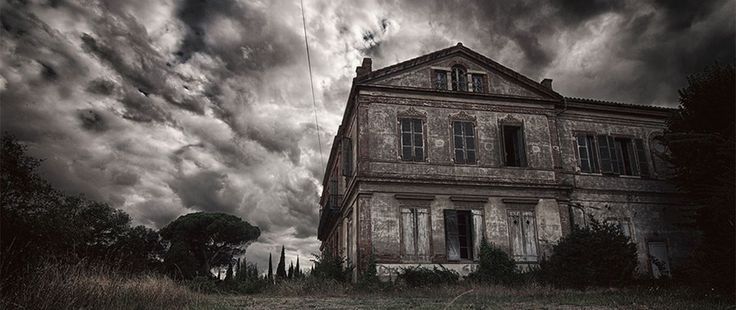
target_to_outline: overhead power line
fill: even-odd
[[[312,99],[313,110],[317,132],[317,137],[319,148],[320,158],[323,166],[325,166],[321,140],[320,134],[320,130],[317,112],[315,95],[314,88],[311,60],[308,41],[307,37],[306,24],[305,14],[304,13],[303,0],[300,0],[300,4],[303,22],[304,36],[309,74],[311,91]]]

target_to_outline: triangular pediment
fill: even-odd
[[[428,89],[433,90],[442,90],[441,82],[447,83],[446,90],[452,91],[451,71],[454,66],[461,66],[466,72],[468,85],[473,85],[471,76],[476,75],[482,78],[482,93],[496,95],[519,97],[558,99],[562,98],[559,94],[544,86],[468,48],[458,44],[458,45],[422,56],[371,72],[358,78],[358,82],[362,84],[380,85]],[[444,80],[437,75],[443,75],[443,71],[447,73]],[[466,92],[473,92],[472,86],[468,86]]]

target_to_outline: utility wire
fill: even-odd
[[[307,40],[306,22],[303,5],[303,0],[300,0],[301,11],[302,15],[303,22],[304,36],[308,66],[311,90],[313,109],[315,119],[315,123],[317,131],[317,138],[319,147],[319,151],[321,160],[323,166],[325,166],[321,140],[320,135],[320,129],[318,119],[315,96],[312,71],[311,60],[309,49],[308,38]]]

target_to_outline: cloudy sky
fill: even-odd
[[[320,135],[325,158],[342,115],[354,70],[363,57],[372,57],[375,69],[461,43],[533,79],[554,78],[554,89],[566,96],[586,97],[648,105],[677,106],[677,90],[685,85],[685,77],[716,61],[734,62],[736,0],[669,1],[553,1],[538,5],[537,1],[321,1],[304,0],[315,83],[320,130],[314,124],[299,1],[109,0],[5,0],[0,3],[0,118],[2,129],[28,145],[31,155],[45,159],[40,172],[58,188],[108,203],[129,213],[136,223],[159,228],[178,216],[195,211],[217,211],[238,215],[261,228],[263,236],[248,249],[248,259],[265,268],[269,251],[277,255],[283,243],[289,258],[309,257],[320,247],[316,235],[323,165],[317,140]]]

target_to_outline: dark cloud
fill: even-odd
[[[263,2],[179,0],[169,2],[140,0],[44,1],[16,1],[0,4],[0,125],[28,145],[32,155],[46,159],[40,171],[57,187],[109,203],[128,212],[139,223],[158,228],[180,215],[197,210],[224,212],[239,215],[262,229],[263,237],[249,248],[249,259],[264,267],[268,251],[277,254],[284,243],[288,260],[317,251],[318,202],[326,157],[341,118],[355,70],[364,56],[372,57],[376,69],[462,42],[467,46],[535,80],[550,76],[561,94],[646,104],[673,105],[686,76],[715,61],[734,62],[734,1],[576,1],[560,0],[541,3],[529,1],[368,1],[352,2],[308,1],[305,8],[320,131],[315,125],[298,2],[281,0]]]

